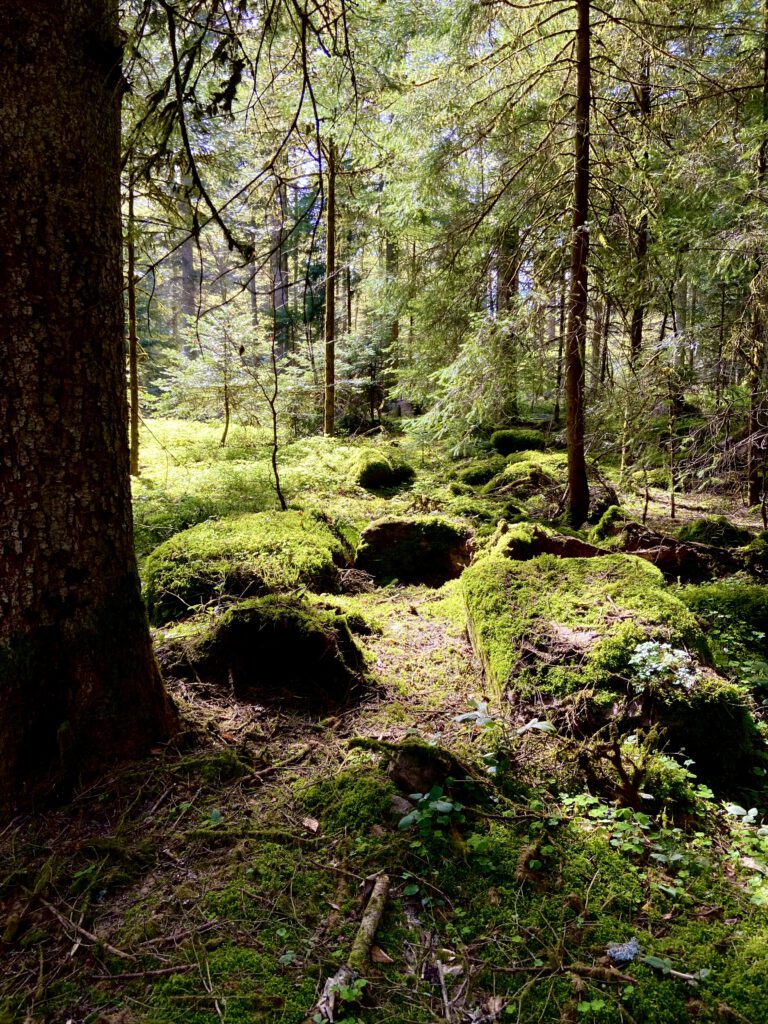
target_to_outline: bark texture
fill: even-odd
[[[325,298],[325,377],[324,400],[324,435],[333,436],[335,431],[335,331],[336,243],[336,152],[335,143],[331,142],[328,147],[327,156],[326,203],[327,229],[326,277]]]
[[[0,5],[0,308],[3,312],[2,361],[5,380],[0,399],[0,811],[65,792],[78,778],[117,758],[138,755],[173,728],[173,714],[156,668],[140,594],[133,549],[130,503],[122,284],[119,163],[121,70],[116,0],[20,0]]]
[[[567,517],[572,526],[578,527],[586,520],[589,508],[589,491],[586,467],[584,433],[584,389],[585,377],[584,360],[587,331],[588,293],[590,146],[591,59],[590,48],[590,0],[577,0],[576,6],[578,21],[576,44],[577,79],[574,193],[569,313],[566,354],[566,407],[568,454],[568,484]]]

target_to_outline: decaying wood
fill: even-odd
[[[604,548],[573,537],[548,533],[535,527],[530,541],[521,546],[518,557],[512,544],[506,551],[509,557],[531,558],[544,553],[569,558],[587,558],[619,553],[633,554],[656,565],[666,576],[686,582],[696,582],[741,571],[753,573],[768,568],[754,553],[741,549],[728,549],[700,543],[682,541],[658,533],[635,523],[626,523],[621,531],[621,545],[617,548]]]
[[[320,997],[307,1018],[307,1024],[318,1017],[332,1023],[335,1019],[336,1006],[341,990],[353,984],[369,966],[371,949],[388,897],[390,886],[389,875],[379,874],[376,878],[373,890],[363,915],[346,964],[342,966],[330,977],[325,981]]]

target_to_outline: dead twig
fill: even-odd
[[[118,949],[98,936],[72,921],[63,914],[54,906],[43,898],[40,898],[40,903],[66,928],[70,929],[80,936],[87,939],[97,945],[101,946],[111,954],[123,960],[135,960],[135,956]]]

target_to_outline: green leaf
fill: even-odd
[[[671,960],[648,955],[643,958],[642,962],[653,969],[658,970],[665,975],[669,974],[669,973],[672,968],[672,964]]]

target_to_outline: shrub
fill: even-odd
[[[545,445],[543,436],[539,431],[521,428],[511,428],[494,431],[490,439],[491,445],[502,455],[508,455],[516,452],[527,451],[539,451],[544,449]]]

